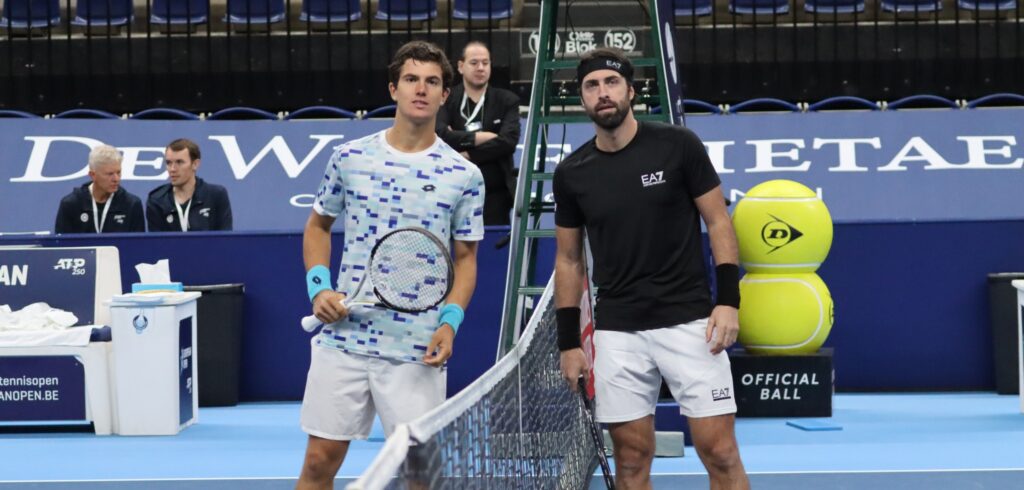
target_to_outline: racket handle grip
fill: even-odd
[[[301,325],[304,330],[308,332],[312,332],[323,323],[314,315],[310,315],[305,317],[301,321]]]

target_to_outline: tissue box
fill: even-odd
[[[164,291],[183,292],[183,285],[179,282],[173,282],[171,283],[164,283],[160,284],[158,283],[146,284],[136,283],[132,284],[132,293],[152,291]]]

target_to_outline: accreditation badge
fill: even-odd
[[[466,124],[466,131],[472,132],[476,132],[482,130],[482,123],[478,121],[474,121]]]

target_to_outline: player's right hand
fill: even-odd
[[[586,381],[588,377],[589,367],[587,359],[581,347],[562,351],[560,354],[561,374],[572,392],[578,391],[578,379],[581,377]]]
[[[325,324],[337,322],[348,315],[348,310],[342,303],[346,297],[345,294],[332,290],[323,290],[317,294],[313,301],[312,308],[313,315]]]

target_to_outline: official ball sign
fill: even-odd
[[[833,374],[832,350],[827,348],[811,355],[789,356],[770,356],[754,355],[738,350],[730,354],[737,407],[737,415],[743,417],[828,417],[832,416]]]
[[[0,422],[82,421],[86,419],[84,367],[75,356],[12,356],[0,358]]]

